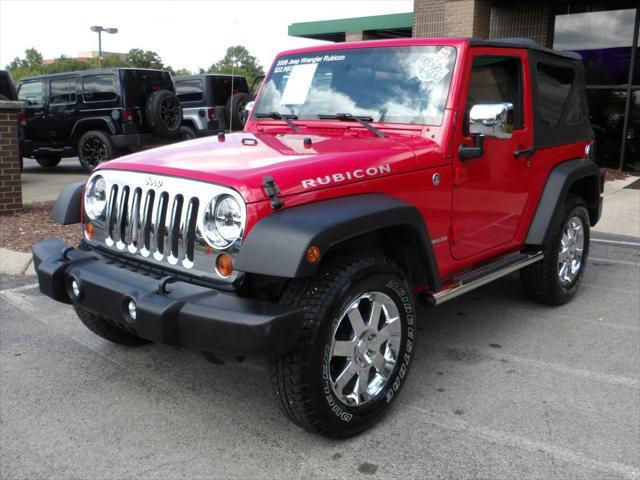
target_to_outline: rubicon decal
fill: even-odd
[[[365,169],[358,169],[351,171],[336,173],[315,178],[302,180],[301,184],[303,188],[310,188],[342,182],[355,179],[362,179],[376,176],[391,172],[391,164],[369,167]]]

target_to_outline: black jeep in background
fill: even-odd
[[[249,86],[245,77],[236,75],[216,74],[201,74],[189,76],[180,76],[174,78],[177,96],[183,108],[183,123],[185,136],[198,136],[211,135],[223,130],[243,130],[246,118],[245,107],[250,100]]]
[[[4,70],[0,70],[0,101],[7,101],[5,100],[13,101],[17,99],[16,91],[11,77],[9,73]]]
[[[18,99],[23,101],[26,118],[23,137],[20,143],[22,156],[35,158],[42,167],[55,167],[62,157],[78,156],[81,164],[86,170],[92,170],[100,163],[115,158],[125,151],[182,140],[184,133],[181,129],[182,109],[176,95],[171,76],[165,71],[147,69],[114,68],[61,73],[24,78],[18,84]]]

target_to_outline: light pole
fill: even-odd
[[[118,30],[117,28],[104,28],[101,26],[92,26],[90,27],[91,31],[99,33],[98,34],[99,41],[98,64],[98,68],[101,68],[102,53],[101,42],[101,34],[103,31],[108,33],[111,34],[115,34],[119,31]]]

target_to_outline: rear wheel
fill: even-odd
[[[60,157],[49,156],[47,157],[35,157],[35,159],[40,166],[46,168],[51,168],[55,167],[60,163],[61,159]]]
[[[281,299],[281,303],[303,307],[305,311],[305,333],[292,352],[274,361],[272,368],[272,377],[274,389],[284,411],[289,418],[304,429],[332,438],[345,438],[359,433],[375,424],[397,397],[406,379],[415,350],[415,309],[412,296],[399,268],[388,258],[376,255],[353,255],[328,263],[313,277],[291,283]]]
[[[590,226],[589,215],[582,199],[573,195],[569,195],[563,206],[556,213],[552,223],[553,233],[550,240],[543,248],[544,259],[521,270],[521,279],[524,292],[530,298],[535,301],[552,305],[561,305],[571,300],[575,295],[581,282],[588,256],[590,239]]]
[[[187,126],[181,126],[180,129],[180,139],[184,141],[193,139],[197,137],[196,131],[191,127]]]
[[[116,157],[117,153],[108,135],[102,131],[96,130],[89,131],[82,135],[78,143],[77,149],[80,163],[87,171],[91,171],[100,164]]]

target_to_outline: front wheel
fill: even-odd
[[[397,265],[385,257],[374,255],[352,255],[329,263],[311,278],[293,282],[285,291],[280,303],[305,307],[305,333],[292,353],[275,360],[272,367],[273,386],[284,411],[291,420],[306,430],[333,438],[345,438],[358,434],[376,423],[396,399],[406,380],[416,347],[415,307],[412,295]]]
[[[115,158],[117,154],[116,150],[107,134],[98,130],[85,132],[79,140],[77,149],[80,163],[84,169],[90,172],[100,164],[111,159]]]
[[[581,282],[588,256],[590,240],[590,226],[589,215],[582,199],[573,195],[569,195],[566,201],[556,213],[552,221],[552,234],[550,240],[543,248],[544,259],[521,270],[521,280],[524,292],[531,300],[551,305],[561,305],[570,301],[575,295]]]

